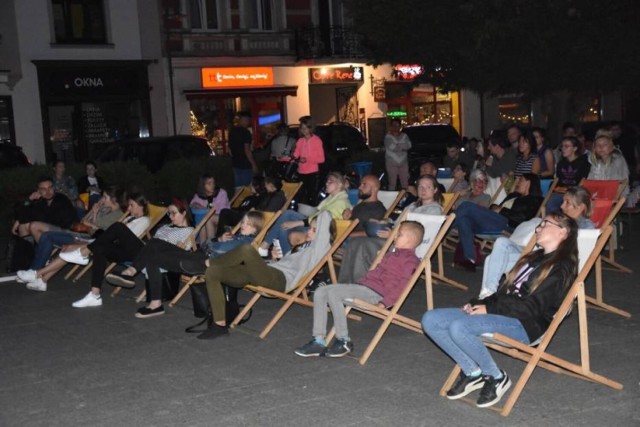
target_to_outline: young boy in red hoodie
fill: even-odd
[[[415,249],[422,241],[424,234],[424,227],[417,221],[403,221],[394,239],[394,249],[388,252],[374,269],[369,271],[359,280],[359,284],[337,284],[320,287],[314,294],[314,307],[313,338],[310,342],[295,350],[296,354],[303,357],[319,356],[338,357],[344,356],[353,350],[353,345],[348,334],[346,313],[344,303],[346,299],[356,298],[372,304],[377,304],[387,307],[394,305],[408,280],[414,272],[420,261],[415,254]],[[336,338],[331,346],[327,349],[325,339],[327,327],[327,305],[332,313],[336,330]]]

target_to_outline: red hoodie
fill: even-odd
[[[386,254],[376,268],[367,272],[360,280],[359,284],[368,287],[378,293],[383,297],[382,303],[387,307],[394,305],[414,271],[420,262],[419,258],[415,255],[415,249],[396,249]]]

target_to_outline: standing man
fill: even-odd
[[[230,129],[229,136],[229,146],[232,159],[232,164],[235,182],[235,186],[242,186],[249,185],[254,175],[258,173],[258,169],[251,150],[253,137],[248,128],[251,120],[251,116],[249,112],[244,111],[238,113],[238,124]]]
[[[400,179],[401,188],[406,189],[409,184],[409,177],[408,152],[411,147],[411,142],[408,136],[404,133],[400,131],[401,127],[401,123],[399,119],[391,119],[389,131],[384,139],[386,169],[388,174],[389,190],[395,191],[398,176]]]

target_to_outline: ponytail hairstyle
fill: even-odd
[[[562,212],[555,212],[545,216],[556,222],[567,231],[567,236],[558,246],[551,256],[542,263],[538,268],[538,273],[529,289],[529,294],[532,294],[543,281],[547,279],[553,268],[556,266],[561,270],[557,273],[562,275],[563,285],[563,289],[568,289],[575,279],[578,273],[578,245],[577,241],[578,229],[577,222]],[[543,249],[534,251],[522,257],[509,272],[501,286],[510,286],[515,280],[517,275],[524,266],[532,263],[535,259],[543,254]]]
[[[444,202],[444,197],[441,192],[439,188],[439,184],[437,180],[433,175],[426,174],[419,177],[415,185],[419,187],[420,181],[430,181],[434,188],[434,199],[439,205],[443,206]],[[422,202],[420,198],[415,202],[417,206],[422,206]]]

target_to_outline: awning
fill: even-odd
[[[297,92],[298,86],[266,86],[264,87],[230,88],[210,89],[201,89],[184,90],[183,92],[188,99],[207,97],[223,97],[256,96],[297,96]]]

